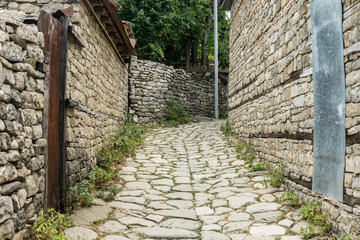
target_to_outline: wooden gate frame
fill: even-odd
[[[65,134],[66,108],[65,102],[66,86],[67,65],[68,57],[68,39],[69,17],[73,12],[72,7],[59,11],[52,15],[41,10],[38,21],[38,29],[44,34],[45,46],[41,49],[49,54],[49,66],[47,74],[48,86],[48,111],[45,111],[44,126],[48,141],[46,155],[46,173],[45,208],[52,208],[65,210],[66,206],[67,193],[66,188],[66,138]]]

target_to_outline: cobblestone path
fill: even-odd
[[[229,146],[219,129],[223,121],[212,121],[181,126],[177,128],[158,129],[149,134],[143,147],[137,151],[137,156],[122,169],[121,176],[125,182],[125,186],[114,201],[102,206],[97,206],[75,213],[75,221],[79,226],[68,230],[67,233],[74,239],[105,239],[119,240],[130,239],[200,239],[204,240],[277,239],[291,240],[300,239],[298,235],[301,227],[307,225],[297,217],[297,212],[288,206],[282,205],[279,199],[283,192],[278,189],[266,187],[261,183],[266,177],[264,172],[252,172],[247,169],[243,160],[237,159],[235,149]],[[110,213],[110,217],[96,225],[86,224],[92,217],[92,210],[94,215]]]

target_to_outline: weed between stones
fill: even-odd
[[[300,216],[307,220],[310,224],[309,226],[305,228],[301,228],[300,234],[304,239],[308,239],[317,235],[321,235],[328,234],[331,230],[331,223],[329,217],[326,212],[318,202],[317,199],[315,202],[311,201],[306,204],[307,205],[302,206],[299,212],[299,216]]]

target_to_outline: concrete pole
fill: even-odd
[[[218,74],[218,5],[217,1],[219,0],[214,0],[214,46],[215,66],[215,74],[214,72],[215,78],[215,118],[218,119],[219,119],[219,109],[218,90],[219,81]]]

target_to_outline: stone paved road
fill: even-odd
[[[306,224],[297,217],[297,212],[289,207],[281,204],[279,200],[282,193],[279,189],[265,188],[261,182],[265,179],[264,172],[250,172],[246,167],[244,161],[237,159],[235,149],[228,146],[226,140],[219,130],[224,121],[211,121],[182,126],[178,128],[158,129],[149,134],[143,148],[138,150],[136,158],[129,162],[121,171],[121,176],[126,183],[123,190],[114,201],[109,203],[105,206],[99,206],[75,212],[74,219],[78,226],[66,232],[74,239],[102,239],[111,240],[138,239],[197,239],[208,240],[277,239],[290,240],[301,239],[298,235],[300,228]],[[110,211],[110,206],[113,210],[110,217],[102,224],[94,226],[90,224],[92,217],[104,218]],[[288,235],[291,231],[293,236]]]

